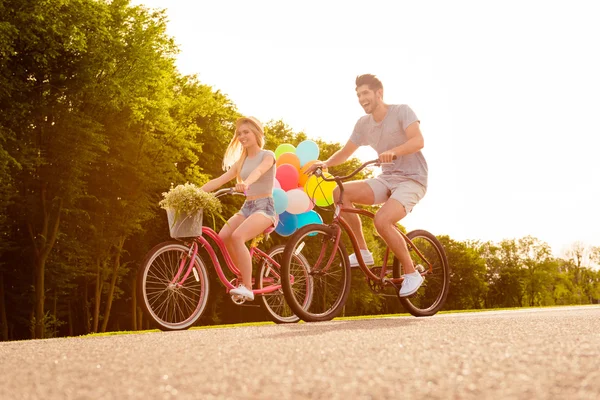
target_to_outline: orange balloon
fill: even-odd
[[[289,164],[293,166],[298,170],[300,170],[300,161],[296,154],[287,152],[289,153],[285,153],[281,154],[277,160],[276,165],[278,167],[283,164]]]
[[[319,160],[314,160],[306,163],[300,170],[299,181],[299,185],[300,187],[304,187],[309,178],[309,175],[305,174],[305,173],[312,164]]]

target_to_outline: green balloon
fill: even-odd
[[[275,155],[277,160],[279,158],[281,154],[285,153],[290,152],[295,154],[296,149],[293,145],[289,144],[280,144],[275,151]]]

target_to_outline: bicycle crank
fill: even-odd
[[[241,305],[245,303],[246,299],[244,296],[238,295],[231,295],[231,300],[237,305]]]

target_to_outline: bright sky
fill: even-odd
[[[600,55],[599,46],[600,30],[594,1],[398,1],[245,1],[133,0],[153,8],[167,8],[170,34],[181,48],[177,64],[183,74],[198,74],[200,81],[226,94],[244,115],[252,115],[264,121],[281,119],[297,131],[302,130],[311,137],[346,143],[358,118],[365,114],[356,99],[354,81],[357,74],[375,73],[384,84],[384,100],[389,104],[409,104],[420,119],[425,142],[423,151],[429,166],[429,193],[402,223],[410,230],[421,228],[459,240],[474,239],[497,241],[531,235],[549,243],[558,256],[575,240],[600,247],[600,163],[598,159],[600,127]],[[356,154],[365,161],[376,157],[373,150],[364,147]]]

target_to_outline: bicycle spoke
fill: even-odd
[[[322,321],[331,319],[340,312],[347,295],[350,282],[349,266],[347,264],[347,259],[341,243],[335,248],[336,242],[331,235],[332,229],[321,225],[303,227],[292,237],[286,247],[286,261],[289,265],[281,265],[287,277],[282,277],[286,296],[293,311],[307,321]],[[293,257],[301,255],[305,258],[309,266],[309,275],[305,277],[297,276]],[[311,288],[311,295],[310,302],[305,303],[303,286],[309,281]],[[293,276],[294,283],[290,282]]]
[[[435,314],[443,305],[448,292],[449,284],[449,272],[446,258],[442,246],[436,238],[428,232],[420,230],[411,232],[408,235],[418,252],[414,249],[410,249],[410,254],[413,264],[417,270],[424,272],[424,282],[415,294],[409,298],[400,299],[403,305],[411,314],[418,316],[426,316]],[[399,276],[396,262],[394,270],[394,276]]]
[[[144,304],[151,315],[159,324],[160,328],[175,329],[185,329],[198,318],[206,304],[207,292],[206,272],[203,265],[196,263],[190,267],[191,258],[185,261],[180,274],[181,279],[188,272],[188,268],[192,267],[196,269],[196,274],[189,274],[184,282],[172,282],[181,267],[182,261],[188,256],[189,248],[178,243],[166,245],[157,251],[144,267],[145,271],[144,280],[142,286]],[[196,276],[200,277],[197,282]]]

